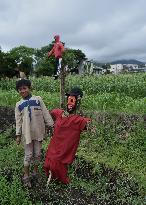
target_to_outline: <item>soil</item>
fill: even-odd
[[[46,180],[43,176],[39,182],[33,182],[33,189],[29,192],[29,196],[35,205],[37,201],[41,201],[45,205],[51,204],[52,205],[61,205],[59,204],[68,205],[105,205],[133,205],[127,200],[132,196],[137,197],[139,196],[138,191],[138,185],[131,180],[128,179],[128,176],[124,175],[121,171],[118,172],[114,170],[107,168],[103,165],[100,164],[101,173],[99,174],[93,172],[94,166],[88,163],[83,159],[79,159],[80,163],[79,165],[73,165],[76,180],[82,180],[87,183],[87,184],[91,182],[98,186],[102,183],[102,179],[106,179],[106,183],[105,190],[102,190],[98,193],[94,191],[90,193],[86,190],[80,186],[76,187],[72,183],[68,186],[60,184],[54,181],[51,181],[48,188],[46,188]],[[125,202],[119,199],[117,193],[119,189],[125,190],[126,194],[125,198]]]
[[[0,133],[1,133],[7,129],[8,128],[14,125],[15,124],[14,109],[6,107],[0,107]]]
[[[63,185],[55,181],[51,181],[48,188],[46,185],[47,178],[42,175],[41,174],[38,181],[32,179],[32,188],[27,190],[25,187],[27,194],[29,198],[34,205],[39,202],[43,205],[61,205],[59,204],[68,205],[124,205],[134,205],[127,200],[132,196],[137,198],[139,195],[138,190],[138,185],[131,180],[128,179],[126,175],[122,174],[121,172],[117,172],[114,170],[104,167],[104,165],[100,165],[101,170],[101,174],[93,173],[93,165],[87,162],[83,159],[79,159],[80,163],[77,169],[73,164],[73,166],[76,177],[76,180],[82,179],[85,182],[90,182],[92,181],[95,185],[99,186],[99,184],[103,181],[101,180],[106,178],[106,189],[98,192],[100,193],[94,192],[90,193],[86,190],[80,186],[76,186],[71,183],[70,185]],[[13,175],[16,171],[16,170],[9,169],[1,171],[1,175],[5,177],[9,183],[12,183]],[[118,200],[117,191],[120,189],[127,191],[124,201],[119,199]],[[22,178],[22,176],[19,177]]]

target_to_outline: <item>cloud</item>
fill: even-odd
[[[25,45],[30,47],[39,48],[44,46],[52,42],[54,34],[61,34],[61,39],[67,47],[83,50],[88,58],[95,59],[99,61],[107,61],[126,58],[137,58],[135,59],[146,61],[146,43],[145,39],[146,33],[146,11],[145,13],[146,4],[146,0],[122,0],[124,1],[116,0],[101,0],[103,1],[95,0],[60,0],[62,1],[54,0],[27,0],[21,1],[17,0],[9,1],[11,0],[0,1],[0,26],[1,30],[0,35],[0,44],[3,50],[7,50],[20,45]]]

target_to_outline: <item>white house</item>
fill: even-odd
[[[84,60],[86,61],[82,61],[78,67],[79,73],[80,74],[93,74],[94,70],[94,65],[92,61]]]
[[[136,69],[137,70],[139,68],[137,64],[124,64],[124,66],[126,66],[129,70],[133,70]]]
[[[93,68],[93,74],[98,74],[96,75],[100,74],[103,74],[107,71],[101,67],[96,66],[94,67]]]
[[[110,72],[115,74],[120,73],[123,69],[123,65],[121,64],[112,64],[114,65],[110,65],[110,69],[109,70]]]

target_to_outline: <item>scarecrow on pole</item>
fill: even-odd
[[[75,157],[79,144],[81,132],[88,129],[91,119],[89,118],[84,117],[80,115],[80,109],[81,99],[83,96],[83,91],[78,87],[74,87],[67,93],[66,94],[67,98],[66,107],[65,109],[53,109],[50,113],[52,117],[54,120],[54,131],[49,144],[48,147],[47,151],[45,155],[44,169],[47,177],[48,177],[47,184],[48,187],[51,178],[55,179],[60,182],[66,184],[70,183],[70,180],[68,176],[68,166],[72,164],[75,159]]]
[[[65,50],[64,47],[63,43],[60,41],[60,37],[59,35],[55,35],[54,37],[55,41],[54,45],[50,52],[48,52],[48,57],[51,57],[49,56],[54,55],[56,60],[56,63],[54,73],[54,79],[58,79],[59,75],[60,77],[60,107],[63,108],[64,108],[65,104],[65,70],[64,66],[61,67],[62,56]]]
[[[60,36],[59,35],[55,35],[54,37],[55,41],[54,45],[50,52],[48,52],[48,57],[51,57],[49,56],[54,55],[56,60],[54,73],[54,77],[56,80],[59,76],[61,72],[61,66],[62,56],[64,52],[65,48],[64,50],[64,46],[63,44],[60,40]]]

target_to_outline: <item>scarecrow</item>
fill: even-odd
[[[76,154],[80,139],[80,135],[82,131],[87,129],[88,124],[90,121],[90,119],[82,116],[78,113],[80,107],[81,101],[83,94],[82,90],[78,87],[74,87],[70,92],[66,94],[67,98],[67,101],[66,110],[60,109],[54,109],[50,112],[55,122],[54,125],[54,132],[49,144],[48,147],[45,157],[44,168],[46,174],[48,178],[48,182],[46,183],[49,183],[50,179],[53,178],[65,184],[69,184],[70,180],[68,176],[68,165],[72,164],[75,158],[75,154]]]
[[[55,41],[54,45],[50,52],[48,52],[48,57],[51,57],[49,56],[54,55],[56,60],[55,65],[56,63],[54,73],[54,78],[57,79],[59,77],[61,68],[62,55],[63,55],[65,48],[64,50],[64,46],[63,44],[60,40],[60,36],[59,35],[55,35],[54,37]]]

